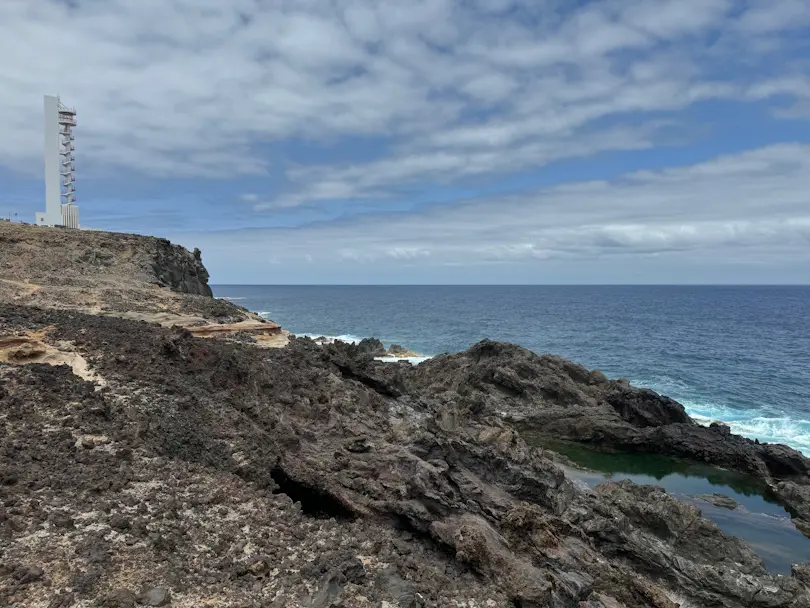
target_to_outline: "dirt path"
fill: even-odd
[[[25,281],[21,281],[10,279],[6,279],[0,278],[0,282],[18,287],[20,287],[25,290],[25,293],[20,295],[31,295],[35,293],[41,289],[40,285],[30,283]]]

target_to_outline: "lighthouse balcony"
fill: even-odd
[[[63,112],[60,111],[58,120],[59,124],[73,126],[77,125],[76,117],[75,113]]]

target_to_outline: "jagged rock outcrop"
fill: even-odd
[[[209,275],[202,263],[200,250],[196,248],[192,254],[186,249],[178,245],[174,245],[165,239],[154,239],[144,252],[153,252],[153,260],[149,265],[159,283],[177,292],[212,297],[213,293],[208,283]]]
[[[440,397],[443,401],[459,405],[471,415],[498,414],[522,430],[556,439],[566,439],[605,449],[666,455],[738,471],[760,479],[797,516],[797,526],[810,531],[810,459],[788,446],[760,443],[731,433],[726,425],[718,424],[705,427],[692,422],[680,403],[649,390],[633,387],[624,381],[610,381],[603,375],[555,356],[537,354],[512,344],[483,341],[463,353],[437,357],[418,366],[404,379],[404,386],[426,398]]]
[[[353,346],[296,340],[286,348],[267,352],[251,345],[196,339],[187,332],[119,319],[0,306],[0,332],[41,331],[43,342],[55,348],[71,343],[91,366],[99,385],[80,379],[66,366],[0,364],[0,505],[0,603],[100,602],[115,595],[144,597],[145,590],[162,589],[179,605],[353,606],[584,607],[676,608],[683,598],[695,606],[741,607],[810,607],[805,570],[797,566],[793,577],[771,576],[745,544],[724,534],[695,509],[648,485],[606,484],[591,492],[573,485],[544,453],[527,445],[498,409],[516,418],[529,402],[560,410],[593,407],[615,428],[643,432],[649,426],[635,427],[603,398],[613,386],[604,377],[556,359],[548,359],[548,371],[517,349],[488,343],[462,354],[424,368],[377,363]],[[662,412],[677,416],[677,407],[662,401]]]
[[[419,354],[402,346],[398,344],[391,344],[388,349],[386,354],[390,356],[401,358],[405,358],[420,357]]]
[[[357,353],[371,357],[385,356],[386,352],[384,345],[378,338],[364,338],[357,345],[356,351]]]
[[[437,357],[417,366],[407,377],[407,388],[427,397],[438,394],[485,413],[499,413],[516,426],[560,439],[569,439],[604,448],[662,454],[720,466],[767,479],[803,479],[810,476],[810,459],[785,445],[759,443],[731,433],[725,425],[700,426],[690,419],[682,405],[651,390],[633,387],[624,381],[610,381],[601,374],[552,355],[538,355],[516,345],[484,341],[462,353]]]

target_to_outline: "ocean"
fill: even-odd
[[[485,338],[514,342],[539,353],[555,353],[615,378],[624,377],[636,385],[649,387],[682,402],[691,416],[702,423],[721,419],[736,433],[767,442],[784,443],[810,455],[810,287],[788,286],[243,286],[213,286],[216,297],[226,297],[281,324],[293,333],[355,340],[374,336],[386,344],[397,343],[427,356],[460,351]]]

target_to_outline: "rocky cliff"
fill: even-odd
[[[34,288],[72,286],[92,289],[107,283],[130,287],[141,284],[155,284],[179,293],[212,296],[208,281],[208,274],[204,267],[198,250],[193,254],[183,247],[172,244],[166,239],[129,234],[95,231],[46,228],[1,222],[0,227],[0,279],[4,280],[7,289],[17,287],[21,298],[26,296],[24,285],[29,285],[29,291]]]
[[[26,362],[27,350],[0,368],[0,604],[51,607],[84,606],[266,606],[276,608],[542,608],[697,608],[808,608],[810,568],[797,564],[792,577],[770,575],[752,549],[657,487],[609,482],[591,490],[572,484],[545,451],[528,446],[506,419],[537,414],[546,422],[593,415],[598,427],[632,435],[650,429],[693,426],[677,403],[553,357],[540,357],[514,346],[488,342],[421,367],[379,363],[358,346],[295,340],[285,349],[261,350],[251,345],[196,339],[189,332],[115,318],[0,304],[0,336],[35,336],[54,354],[73,355],[64,366]]]

